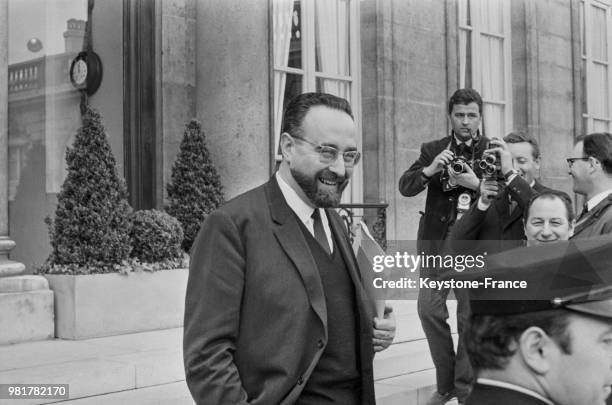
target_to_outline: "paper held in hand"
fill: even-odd
[[[360,221],[358,224],[354,225],[352,231],[355,234],[352,246],[356,257],[362,281],[367,294],[371,301],[377,317],[380,319],[384,319],[385,304],[385,300],[380,298],[381,292],[374,289],[373,281],[375,274],[372,269],[374,257],[377,256],[385,255],[384,251],[374,239],[363,221]]]

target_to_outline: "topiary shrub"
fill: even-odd
[[[134,212],[132,216],[133,226],[131,233],[132,247],[132,256],[142,262],[151,263],[182,258],[183,253],[181,247],[183,239],[183,230],[179,221],[175,218],[164,212],[153,209],[151,210],[142,210]]]
[[[131,222],[130,215],[132,210],[127,200],[127,190],[124,180],[119,177],[116,168],[116,163],[104,130],[99,113],[89,107],[85,107],[82,126],[78,132],[72,147],[68,148],[66,153],[67,169],[68,173],[59,193],[54,220],[47,217],[45,221],[48,225],[52,251],[42,272],[72,273],[107,272],[121,271],[119,267],[129,257],[131,249],[130,236]]]
[[[172,167],[171,182],[167,185],[168,199],[167,212],[179,220],[183,227],[184,235],[182,246],[185,251],[189,252],[201,225],[209,213],[219,207],[224,201],[220,179],[215,168],[210,159],[209,154],[201,128],[201,124],[196,120],[191,120],[186,126],[177,159]]]

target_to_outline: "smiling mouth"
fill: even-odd
[[[318,180],[322,183],[329,186],[337,186],[338,182],[337,179],[332,180],[321,177],[319,177]]]

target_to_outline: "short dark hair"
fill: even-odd
[[[539,147],[537,141],[532,136],[527,133],[523,131],[517,131],[509,133],[502,139],[507,143],[515,144],[516,143],[522,143],[524,142],[529,143],[532,147],[532,154],[534,159],[538,159],[540,155]]]
[[[465,336],[466,346],[474,370],[491,369],[505,369],[511,357],[515,354],[517,349],[516,344],[525,330],[533,326],[539,327],[551,337],[567,355],[571,353],[571,337],[568,330],[569,318],[572,312],[562,309],[549,310],[515,315],[498,316],[490,315],[472,315],[470,324]]]
[[[462,89],[458,89],[450,98],[448,104],[448,115],[452,112],[454,105],[458,104],[467,105],[474,102],[478,105],[479,112],[482,116],[483,101],[479,93],[475,90],[471,88],[464,88]]]
[[[572,202],[568,195],[560,191],[554,190],[549,190],[541,193],[537,193],[532,196],[529,201],[523,214],[523,219],[526,224],[529,217],[530,210],[534,202],[539,199],[546,199],[553,200],[556,198],[560,199],[564,204],[567,212],[567,216],[568,222],[572,222],[575,216]]]
[[[587,157],[593,157],[600,161],[604,170],[608,174],[612,174],[612,134],[605,132],[600,132],[580,136],[576,139],[576,143],[583,142],[583,154]]]
[[[295,97],[289,102],[285,108],[283,116],[283,121],[281,133],[288,133],[293,136],[300,136],[303,120],[310,108],[317,106],[324,106],[345,112],[353,119],[354,119],[351,107],[348,101],[342,98],[326,93],[321,93],[312,92],[301,94]]]

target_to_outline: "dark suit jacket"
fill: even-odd
[[[317,267],[298,223],[299,219],[288,206],[278,186],[276,179],[272,178],[269,182],[234,199],[208,217],[202,227],[193,248],[187,290],[184,329],[184,357],[187,384],[197,404],[205,405],[228,404],[292,404],[300,394],[325,348],[328,328],[324,292]],[[372,313],[359,278],[356,262],[341,220],[335,211],[327,210],[330,226],[338,240],[337,247],[342,254],[355,287],[359,330],[359,362],[361,369],[363,404],[375,404],[372,367]]]
[[[547,405],[545,402],[535,397],[516,391],[510,389],[475,383],[470,395],[466,401],[466,405]]]
[[[612,194],[611,194],[598,204],[576,223],[572,239],[579,239],[599,236],[612,233]]]
[[[520,176],[516,176],[492,203],[488,210],[482,211],[477,208],[477,199],[468,212],[456,222],[451,231],[448,239],[453,241],[472,240],[488,241],[486,245],[487,250],[495,252],[509,249],[515,247],[522,246],[525,239],[524,228],[522,220],[524,209],[527,205],[534,192],[539,193],[552,190],[535,181],[533,189]],[[510,215],[509,195],[517,202],[517,206]],[[454,243],[454,247],[459,247]]]
[[[417,237],[418,241],[440,241],[445,238],[449,225],[455,220],[457,199],[460,193],[466,189],[459,188],[445,192],[442,187],[439,173],[435,174],[427,184],[423,184],[421,174],[424,168],[430,165],[436,156],[449,146],[451,135],[441,139],[425,143],[421,147],[421,152],[419,157],[401,177],[399,181],[399,189],[402,195],[409,197],[417,195],[427,187],[427,194],[424,214],[420,219]],[[483,137],[475,146],[475,159],[480,159],[488,143],[488,139]],[[476,169],[477,175],[480,169]]]

